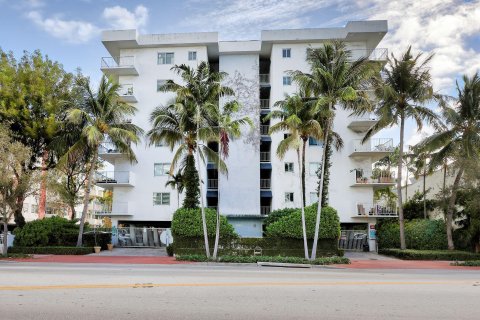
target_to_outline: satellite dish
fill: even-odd
[[[161,233],[160,236],[160,242],[165,245],[169,245],[169,244],[173,243],[173,238],[170,229],[167,229]]]

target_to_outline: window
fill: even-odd
[[[155,163],[154,166],[154,176],[163,176],[168,175],[170,168],[171,164],[169,163]]]
[[[285,162],[285,172],[294,172],[294,163],[292,162]]]
[[[167,81],[165,80],[157,80],[157,92],[161,91],[160,88],[164,85],[165,85]]]
[[[153,193],[153,204],[154,206],[161,205],[170,205],[170,193]]]
[[[323,144],[323,143],[319,141],[312,137],[309,137],[309,145],[312,146],[322,146]]]
[[[197,52],[195,51],[189,51],[188,54],[188,59],[189,61],[193,61],[197,60]]]
[[[286,86],[290,86],[292,82],[292,77],[288,76],[283,76],[283,85]]]
[[[284,136],[284,140],[288,138],[288,137],[292,135],[288,133],[285,133]]]
[[[310,192],[310,204],[313,204],[318,202],[318,193],[316,192]]]
[[[31,213],[37,213],[38,211],[38,205],[32,204],[31,209]]]
[[[157,58],[157,64],[173,64],[174,62],[174,53],[172,52],[159,52]]]
[[[316,176],[317,174],[317,172],[320,167],[320,162],[310,162],[309,165],[309,172],[310,176]]]
[[[289,48],[286,48],[282,49],[282,57],[285,58],[290,58],[291,56],[291,49]]]
[[[293,202],[294,200],[294,193],[292,192],[286,192],[285,195],[285,201],[286,203]]]

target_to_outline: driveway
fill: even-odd
[[[93,253],[88,256],[119,256],[126,257],[124,256],[145,257],[164,257],[168,256],[165,248],[115,248],[111,251],[105,250],[97,254]]]

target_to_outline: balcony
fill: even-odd
[[[354,116],[349,118],[350,122],[347,127],[353,131],[357,133],[364,133],[367,131],[374,125],[378,122],[378,118],[376,115],[372,114],[365,114],[367,115],[359,116]]]
[[[218,179],[208,179],[207,182],[207,188],[211,190],[217,190],[218,188]]]
[[[268,125],[260,125],[260,131],[261,135],[269,135],[269,130],[270,126]]]
[[[392,186],[394,186],[396,182],[395,176],[395,172],[379,169],[370,170],[358,169],[354,169],[352,172],[352,183],[351,187],[367,187],[382,188]]]
[[[126,171],[99,171],[95,173],[95,182],[97,186],[107,189],[113,189],[113,187],[134,187],[134,176],[132,172]]]
[[[270,162],[271,160],[270,152],[260,152],[260,162]]]
[[[265,190],[270,190],[271,188],[271,179],[260,179],[260,189]]]
[[[115,162],[115,159],[125,157],[125,154],[121,153],[116,147],[113,143],[106,141],[102,143],[101,143],[98,149],[99,157],[103,160],[107,161],[112,164],[116,163]]]
[[[398,215],[396,206],[386,205],[381,204],[377,203],[365,203],[361,202],[356,204],[356,215],[352,218],[370,218],[393,217],[397,217]]]
[[[352,60],[356,60],[361,58],[365,58],[370,61],[380,61],[384,62],[387,60],[388,56],[388,49],[386,48],[367,48],[363,49],[352,49],[350,50],[351,54],[351,58]]]
[[[386,156],[394,151],[393,143],[393,139],[389,138],[374,138],[366,141],[362,144],[362,139],[354,139],[352,142],[352,147],[350,157],[371,157],[374,161]]]
[[[118,57],[102,57],[101,62],[101,71],[107,75],[122,76],[135,75],[139,75],[139,74],[135,65],[135,60],[134,56],[122,56]]]
[[[129,203],[127,202],[113,202],[111,205],[103,204],[97,202],[97,203],[94,204],[94,210],[96,215],[101,216],[131,216],[134,214],[129,212]]]
[[[118,92],[119,95],[121,100],[128,103],[135,103],[138,101],[137,100],[134,94],[134,88],[132,84],[122,84]]]
[[[269,74],[259,74],[259,82],[260,86],[268,86],[270,85],[270,81]]]
[[[271,206],[261,206],[260,209],[261,209],[260,211],[261,215],[266,215],[270,214],[271,210]]]
[[[269,100],[270,99],[260,99],[260,109],[263,110],[268,110],[270,109]]]

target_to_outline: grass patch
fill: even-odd
[[[14,246],[8,250],[13,254],[43,254],[64,255],[84,255],[89,254],[94,252],[93,247],[35,247],[18,247]]]
[[[381,254],[395,257],[400,259],[407,260],[437,260],[456,261],[458,260],[463,261],[476,260],[480,260],[480,254],[476,254],[471,252],[464,251],[450,250],[418,250],[408,249],[404,250],[398,249],[380,249],[379,252]]]
[[[223,256],[219,257],[215,260],[213,259],[209,259],[204,255],[179,255],[181,256],[176,256],[176,260],[181,261],[208,262],[235,263],[246,263],[269,262],[285,263],[304,264],[320,265],[343,264],[349,264],[350,262],[349,258],[335,256],[329,257],[324,257],[318,258],[312,261],[303,258],[295,257],[269,256]]]
[[[450,264],[453,266],[463,266],[472,267],[476,267],[480,266],[480,260],[473,260],[469,261],[464,261],[462,262],[456,261]]]

